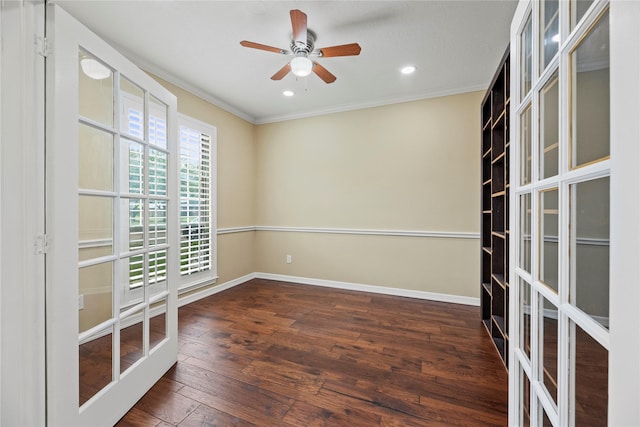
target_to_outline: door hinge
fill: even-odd
[[[36,36],[34,40],[34,52],[46,58],[52,53],[52,49],[50,41],[46,37]]]
[[[41,235],[37,235],[34,242],[35,254],[38,255],[42,254],[46,254],[48,250],[48,237],[45,233]]]

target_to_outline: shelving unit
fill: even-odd
[[[482,142],[481,146],[482,166],[481,200],[481,314],[483,323],[493,341],[498,352],[506,367],[508,366],[508,352],[509,340],[508,335],[509,265],[508,258],[509,216],[509,154],[510,142],[509,138],[510,72],[509,48],[507,48],[488,90],[481,105]]]

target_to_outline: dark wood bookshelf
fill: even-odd
[[[510,62],[508,47],[481,104],[481,170],[481,281],[480,285],[482,321],[498,352],[506,368],[508,364],[509,339],[508,335],[509,265],[508,259],[509,217],[509,148]]]

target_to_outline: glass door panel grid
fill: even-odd
[[[607,326],[608,306],[604,317],[592,315],[575,301],[576,283],[576,245],[605,245],[608,250],[608,222],[600,225],[607,230],[602,239],[571,235],[570,230],[581,217],[576,211],[577,187],[589,187],[584,183],[607,182],[611,172],[608,155],[600,156],[594,161],[573,168],[571,164],[571,137],[575,120],[575,85],[581,71],[573,55],[585,40],[593,39],[597,31],[599,39],[608,41],[602,23],[607,20],[608,1],[595,1],[580,22],[570,28],[570,11],[577,6],[568,2],[559,1],[559,23],[558,52],[551,58],[542,56],[544,49],[539,45],[544,39],[540,33],[545,27],[540,15],[545,11],[540,2],[530,2],[511,41],[514,72],[510,81],[518,83],[512,85],[512,150],[512,200],[518,200],[525,194],[530,201],[530,230],[523,230],[521,216],[524,211],[518,204],[513,204],[510,214],[516,231],[511,235],[512,260],[520,260],[523,255],[521,241],[530,241],[530,260],[519,265],[531,265],[527,272],[519,266],[512,269],[511,283],[521,283],[512,290],[510,304],[513,320],[510,335],[514,338],[510,368],[512,395],[511,423],[517,423],[525,413],[532,425],[590,425],[589,421],[606,421],[607,359],[609,336]],[[553,83],[558,78],[559,120],[558,174],[551,176],[541,171],[541,156],[545,153],[541,132],[544,127],[544,93]],[[557,238],[558,264],[558,291],[541,280],[540,271],[544,271],[543,245]],[[532,114],[529,146],[523,146],[523,122],[519,119],[529,108]],[[541,198],[557,190],[558,208],[551,209],[541,206]],[[589,413],[583,400],[586,393],[597,392],[600,387],[595,408]],[[553,222],[558,223],[557,236],[544,236],[544,230]],[[597,360],[588,361],[597,372],[585,372],[585,355],[592,353]],[[531,156],[531,162],[523,172],[521,160]],[[516,179],[524,174],[531,174],[531,180]],[[521,295],[523,291],[530,292],[530,301]],[[528,78],[531,72],[531,85],[521,83]],[[557,334],[557,343],[554,349],[553,334]],[[601,62],[593,67],[609,67]],[[600,201],[606,200],[608,212],[608,193]],[[530,346],[530,357],[523,351]]]
[[[117,382],[131,364],[125,360],[120,348],[121,332],[126,329],[129,334],[134,327],[140,336],[139,354],[132,362],[148,355],[150,350],[150,333],[149,329],[150,305],[165,300],[168,294],[166,283],[166,268],[168,248],[167,231],[167,209],[169,202],[166,180],[169,154],[167,147],[166,132],[167,118],[166,106],[147,92],[136,86],[116,70],[111,70],[109,91],[114,108],[101,115],[95,114],[83,115],[81,110],[78,120],[81,127],[98,131],[112,137],[111,159],[106,159],[112,166],[112,183],[103,189],[85,188],[79,182],[78,197],[108,199],[111,203],[111,237],[89,241],[80,237],[79,249],[91,255],[86,257],[80,256],[79,270],[107,263],[113,266],[111,285],[111,316],[81,331],[79,338],[79,346],[95,339],[110,339],[112,345],[110,370],[112,381]],[[138,89],[139,96],[135,103],[141,111],[137,111],[140,120],[138,132],[133,131],[129,125],[130,114],[125,111],[125,100],[131,105],[132,93],[123,91],[128,87]],[[138,147],[136,157],[137,165],[131,165],[131,145]],[[134,215],[139,225],[132,236],[132,219]],[[92,55],[81,49],[79,61]],[[154,111],[164,109],[164,115],[150,113],[150,103]],[[96,242],[110,251],[95,251]],[[92,396],[81,396],[81,405],[89,401]],[[154,346],[162,341],[163,337],[154,337]],[[153,276],[154,290],[150,289],[151,276]],[[150,130],[150,114],[155,129]],[[90,216],[94,212],[84,212]],[[149,181],[153,174],[154,182]]]

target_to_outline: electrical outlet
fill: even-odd
[[[80,294],[78,297],[78,310],[83,310],[84,308],[84,295]]]
[[[292,262],[292,257],[291,255],[287,255],[286,258],[286,262],[287,264],[291,264]]]

